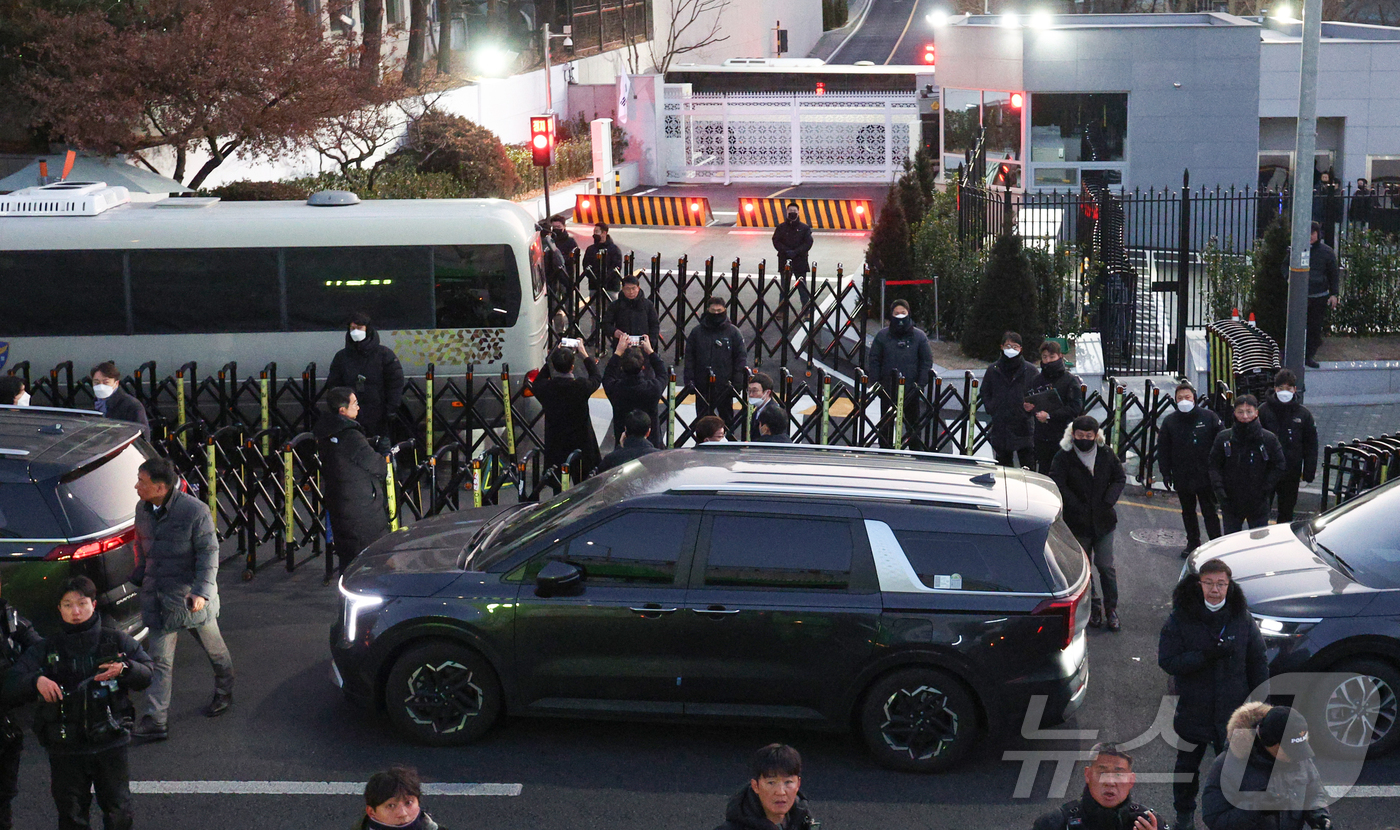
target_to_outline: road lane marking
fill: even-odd
[[[782,189],[771,194],[763,198],[775,198],[796,188],[796,184]]]
[[[829,64],[835,63],[836,56],[842,49],[863,26],[868,13],[873,5],[873,0],[870,0],[865,6],[851,31],[846,34],[844,38],[825,60]]]
[[[1394,785],[1359,785],[1348,787],[1344,786],[1326,785],[1325,789],[1329,796],[1336,798],[1393,798],[1400,797],[1400,786]]]
[[[904,37],[908,31],[917,11],[919,5],[918,0],[912,0],[911,12],[906,24],[889,55],[883,63],[888,66],[902,43]]]
[[[133,794],[156,795],[363,795],[365,785],[361,782],[271,781],[131,781],[130,790]],[[524,788],[520,783],[426,783],[422,785],[423,795],[438,796],[519,796]]]
[[[635,194],[629,194],[631,195],[642,196],[653,192],[659,188],[653,187]]]

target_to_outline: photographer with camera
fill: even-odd
[[[529,386],[542,407],[544,421],[545,465],[551,468],[562,465],[574,450],[582,451],[582,467],[577,473],[580,479],[590,474],[601,462],[601,455],[593,427],[589,407],[590,396],[601,386],[602,378],[595,360],[589,355],[582,341],[565,337]],[[587,377],[576,377],[576,358],[582,358]]]
[[[643,334],[634,345],[629,335],[624,335],[618,342],[604,370],[602,385],[613,410],[613,436],[615,445],[621,447],[626,418],[630,412],[641,411],[648,416],[650,432],[648,440],[656,449],[663,449],[665,443],[658,417],[658,403],[664,393],[669,375],[660,357],[653,348],[649,336]]]
[[[1032,830],[1169,830],[1150,808],[1132,801],[1132,788],[1136,781],[1132,757],[1115,743],[1101,742],[1091,748],[1091,761],[1084,771],[1086,786],[1080,800],[1066,803],[1042,815],[1034,823]]]
[[[152,678],[152,662],[139,643],[127,634],[103,626],[101,616],[96,611],[96,586],[89,578],[80,575],[65,582],[59,605],[61,631],[27,650],[6,678],[3,696],[6,704],[16,705],[40,698],[35,727],[38,739],[50,755],[51,786],[61,830],[89,827],[90,794],[95,790],[106,830],[128,830],[134,825],[129,785],[128,750],[130,735],[122,722],[133,710],[127,693],[147,688]]]

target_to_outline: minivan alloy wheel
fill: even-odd
[[[899,752],[907,752],[910,758],[917,761],[936,757],[956,737],[959,726],[959,716],[949,705],[948,696],[941,691],[927,686],[920,686],[914,690],[898,689],[884,703],[885,722],[881,727],[882,737],[890,748]]]
[[[473,670],[454,661],[447,661],[437,666],[422,665],[408,677],[409,694],[403,702],[407,713],[414,722],[431,728],[438,733],[449,734],[463,728],[469,719],[481,715],[483,691],[473,680]]]
[[[1396,725],[1398,704],[1395,690],[1380,677],[1352,676],[1333,688],[1325,707],[1327,728],[1336,741],[1345,747],[1363,749],[1385,738]]]
[[[407,737],[421,743],[438,746],[463,745],[483,737],[503,710],[501,686],[494,668],[478,653],[459,644],[437,640],[426,642],[407,651],[395,661],[384,686],[387,713],[395,728]]]

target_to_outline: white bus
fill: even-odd
[[[224,202],[208,198],[173,198],[151,203],[125,203],[125,188],[67,182],[0,196],[0,369],[26,361],[35,375],[71,359],[79,375],[100,361],[113,359],[124,373],[152,359],[163,376],[194,360],[203,376],[234,360],[245,378],[274,360],[282,376],[298,373],[311,361],[323,375],[340,347],[349,314],[365,311],[410,375],[421,374],[430,362],[440,375],[498,370],[506,362],[521,372],[542,364],[547,344],[544,257],[531,217],[515,204],[499,200],[366,200],[317,194],[308,202]]]

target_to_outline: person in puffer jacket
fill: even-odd
[[[764,747],[756,753],[751,766],[751,782],[729,799],[724,821],[716,830],[815,830],[821,825],[813,817],[809,803],[801,791],[801,757],[795,749],[786,745],[775,743]]]
[[[1230,750],[1218,756],[1212,765],[1202,793],[1202,815],[1208,830],[1301,830],[1304,826],[1318,830],[1331,830],[1331,821],[1327,806],[1327,798],[1308,738],[1308,725],[1302,714],[1284,705],[1267,709],[1251,732],[1238,725],[1231,735]]]
[[[1059,489],[1063,502],[1064,520],[1099,572],[1099,584],[1093,586],[1089,626],[1097,628],[1106,625],[1109,631],[1117,632],[1122,628],[1116,612],[1118,593],[1114,562],[1113,533],[1117,523],[1115,504],[1125,489],[1127,480],[1123,466],[1111,448],[1107,447],[1097,421],[1091,416],[1083,415],[1074,419],[1066,429],[1059,452],[1052,461],[1050,475]]]
[[[393,766],[387,770],[373,774],[365,787],[365,812],[352,826],[353,830],[446,830],[421,808],[422,785],[417,771],[411,767]]]

